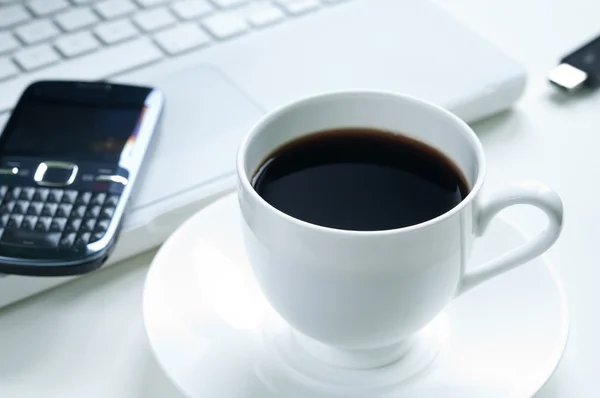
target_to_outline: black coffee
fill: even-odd
[[[291,216],[310,223],[338,229],[366,231],[394,229],[413,225],[435,218],[456,206],[468,193],[469,189],[464,177],[455,165],[441,152],[421,142],[399,135],[372,129],[349,128],[315,133],[288,143],[271,153],[258,170],[253,179],[253,185],[258,194],[274,207]]]

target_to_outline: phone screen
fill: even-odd
[[[129,141],[135,138],[138,123],[143,113],[143,106],[113,106],[45,100],[35,98],[21,104],[17,114],[13,115],[14,121],[5,132],[3,152],[3,156],[22,156],[65,157],[75,160],[88,161],[117,162]]]

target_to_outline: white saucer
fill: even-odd
[[[237,201],[233,194],[200,211],[173,234],[155,257],[146,280],[143,308],[145,323],[151,346],[160,365],[175,384],[190,398],[213,398],[378,397],[406,398],[411,397],[512,398],[531,397],[541,388],[555,370],[566,344],[568,332],[568,314],[563,291],[551,265],[542,257],[474,289],[453,302],[419,337],[421,345],[411,359],[416,370],[433,361],[423,372],[406,377],[411,362],[404,359],[390,366],[367,371],[334,368],[317,361],[298,348],[287,325],[274,313],[259,291],[244,255]],[[525,237],[515,228],[499,218],[477,244],[471,263],[478,264],[523,241]]]

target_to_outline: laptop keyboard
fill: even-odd
[[[153,62],[224,41],[297,18],[346,0],[118,0],[0,0],[0,91],[5,83],[45,71],[53,75],[65,76],[67,67],[73,79],[103,78],[140,67]]]

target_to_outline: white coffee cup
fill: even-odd
[[[472,129],[457,117],[438,106],[410,97],[380,92],[344,92],[317,96],[292,103],[265,116],[244,139],[239,149],[237,160],[238,191],[247,254],[261,289],[273,307],[300,335],[311,353],[332,364],[352,368],[378,367],[394,360],[408,350],[410,338],[436,317],[452,299],[478,284],[541,255],[554,243],[560,234],[563,220],[563,206],[560,198],[554,191],[537,182],[518,183],[485,200],[480,197],[486,169],[482,146]],[[268,155],[283,144],[314,132],[342,127],[368,127],[404,134],[436,148],[450,158],[466,177],[471,190],[464,200],[445,214],[417,225],[385,231],[348,231],[314,225],[292,217],[276,209],[260,197],[252,186],[252,177]],[[490,220],[503,209],[516,204],[527,204],[541,209],[548,217],[548,226],[536,238],[488,263],[466,269],[475,239],[483,234]]]

